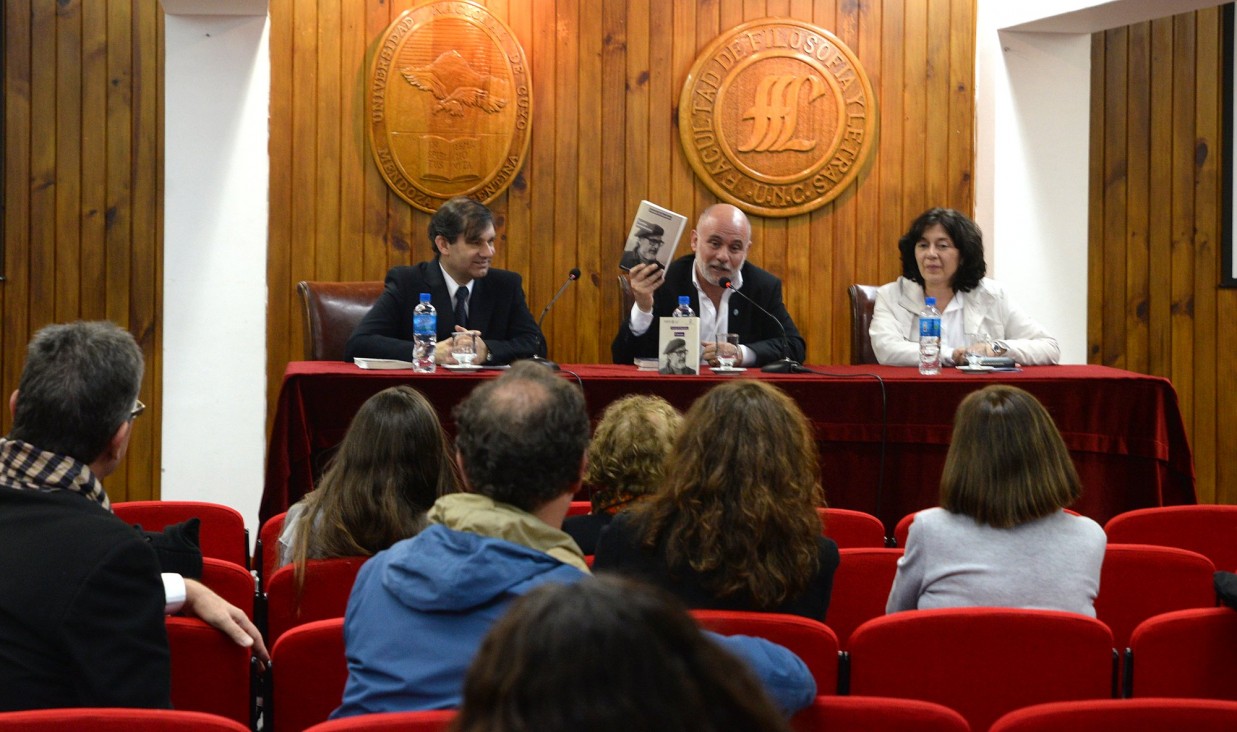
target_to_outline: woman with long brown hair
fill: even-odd
[[[455,491],[458,483],[454,456],[432,405],[415,389],[402,385],[383,390],[368,399],[357,412],[337,452],[317,488],[290,508],[279,542],[280,564],[296,563],[302,567],[306,559],[358,556],[369,556],[419,532],[427,525],[425,513],[439,496]]]
[[[833,574],[839,561],[836,543],[823,536],[816,507],[824,505],[816,443],[811,427],[798,405],[782,391],[764,382],[743,379],[723,384],[702,395],[689,410],[667,461],[664,490],[616,517],[601,537],[594,566],[597,571],[617,571],[649,581],[671,591],[691,607],[786,612],[823,620],[828,607]]]

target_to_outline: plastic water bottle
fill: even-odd
[[[413,319],[414,327],[413,366],[415,372],[432,373],[436,371],[435,357],[437,316],[436,311],[430,301],[430,293],[420,293],[420,302],[414,309]]]
[[[935,375],[940,373],[940,342],[941,314],[936,308],[936,299],[932,297],[925,297],[925,307],[919,312],[919,372],[924,375]]]
[[[673,317],[695,317],[695,313],[690,306],[690,300],[689,296],[679,296],[678,301],[678,306],[673,312]]]

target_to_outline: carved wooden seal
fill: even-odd
[[[432,213],[447,199],[461,194],[488,203],[508,187],[523,164],[531,136],[532,85],[524,51],[508,27],[484,7],[461,0],[444,0],[405,11],[385,32],[376,51],[369,78],[365,115],[370,147],[377,166],[392,189],[416,208]]]
[[[741,25],[716,38],[694,62],[681,93],[678,113],[680,137],[690,163],[700,178],[721,198],[750,213],[772,217],[788,217],[816,209],[839,195],[855,178],[877,144],[878,118],[876,100],[869,78],[852,51],[831,33],[807,23],[788,19],[763,19]]]

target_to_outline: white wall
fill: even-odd
[[[1059,339],[1064,363],[1086,363],[1090,72],[1090,33],[1216,5],[1215,0],[1038,0],[1034,2],[979,0],[977,17],[976,162],[976,218],[984,232],[990,273],[1010,290],[1013,297]]]
[[[252,536],[256,536],[257,511],[263,486],[265,445],[266,293],[268,159],[269,56],[266,3],[204,1],[208,11],[231,14],[185,15],[180,12],[200,12],[193,2],[165,0],[166,19],[163,393],[162,458],[162,497],[171,500],[208,500],[236,507],[246,518]]]

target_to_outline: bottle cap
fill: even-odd
[[[421,292],[418,300],[422,303],[426,303],[430,301],[431,297],[431,294],[427,292]]]
[[[925,304],[928,306],[935,306],[936,302],[936,297],[925,297]]]
[[[689,306],[690,302],[689,296],[679,296],[678,300],[679,306],[683,307],[685,306]]]

